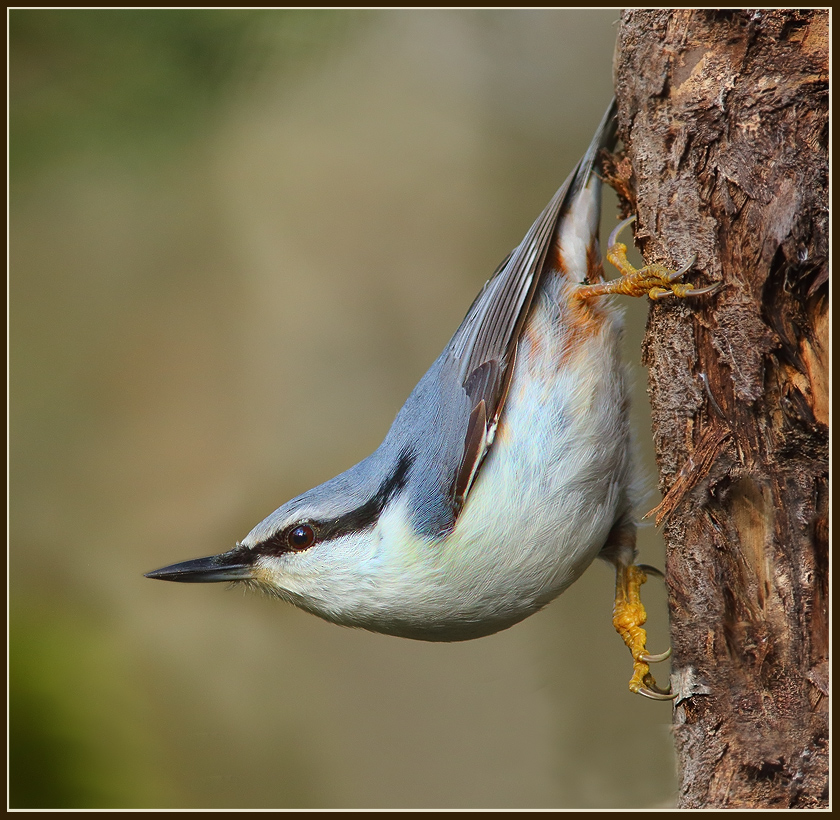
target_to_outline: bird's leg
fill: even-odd
[[[678,297],[696,296],[714,292],[721,286],[719,282],[704,288],[696,288],[678,281],[693,265],[696,260],[695,255],[679,270],[673,271],[660,264],[652,264],[636,270],[627,258],[627,246],[616,239],[619,233],[634,220],[634,215],[618,224],[608,239],[607,260],[617,268],[622,275],[618,278],[610,281],[581,286],[574,294],[580,300],[610,294],[620,294],[634,297],[647,296],[655,301],[671,294]]]
[[[670,649],[660,655],[651,655],[646,650],[646,631],[641,627],[646,621],[646,613],[640,599],[640,587],[647,579],[647,574],[652,571],[658,572],[644,565],[626,564],[619,561],[616,565],[616,590],[613,621],[613,625],[630,650],[634,661],[634,672],[629,684],[630,691],[652,699],[663,700],[673,699],[675,695],[658,687],[650,671],[650,664],[665,660],[672,654]]]

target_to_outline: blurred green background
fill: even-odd
[[[581,155],[611,95],[611,64],[619,11],[108,11],[14,10],[10,12],[11,165],[10,386],[10,806],[15,807],[652,807],[673,805],[676,784],[668,707],[629,694],[630,656],[611,628],[613,573],[600,562],[549,608],[505,633],[465,644],[431,645],[338,628],[276,601],[215,585],[179,586],[145,580],[142,573],[170,562],[224,551],[281,502],[349,467],[376,447],[410,390],[450,337],[479,288],[526,230]],[[639,350],[647,306],[628,304],[627,356],[635,371],[638,437],[650,439]],[[653,652],[668,643],[664,588],[654,581],[646,587]],[[642,560],[663,566],[660,537],[650,527],[641,532]],[[616,222],[615,198],[604,207],[605,234]]]

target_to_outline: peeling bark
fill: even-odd
[[[724,286],[713,296],[657,303],[651,307],[644,351],[653,410],[653,432],[664,500],[656,512],[666,540],[675,691],[674,730],[680,769],[681,807],[818,807],[827,805],[828,727],[828,155],[828,13],[824,10],[687,10],[623,12],[616,58],[616,92],[626,157],[612,168],[629,209],[636,212],[636,240],[647,261],[679,267],[694,253],[698,261],[686,278],[700,287],[721,280]]]

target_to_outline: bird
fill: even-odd
[[[622,275],[606,282],[598,238],[602,187],[599,162],[617,143],[616,103],[613,98],[584,155],[519,243],[481,289],[449,343],[412,391],[378,449],[353,467],[278,507],[227,552],[173,564],[145,574],[149,578],[180,582],[235,582],[259,589],[336,624],[424,641],[464,641],[509,628],[543,608],[577,580],[597,556],[617,569],[613,623],[634,656],[630,690],[658,701],[675,697],[657,685],[649,666],[670,656],[648,654],[639,589],[654,568],[635,564],[637,474],[632,455],[627,375],[621,355],[622,313],[609,294],[686,297],[711,292],[678,282],[694,260],[675,272],[656,265],[635,271],[617,234],[634,219],[621,222],[610,236],[607,257]]]

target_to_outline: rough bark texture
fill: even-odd
[[[721,280],[724,286],[715,295],[653,305],[644,350],[653,410],[653,428],[664,501],[655,511],[665,533],[673,650],[674,730],[680,767],[681,807],[814,807],[827,805],[828,633],[828,258],[828,14],[820,10],[654,10],[623,13],[616,59],[616,91],[627,158],[614,169],[637,217],[636,240],[646,259],[678,267],[696,252],[698,264],[686,278],[700,286]]]

